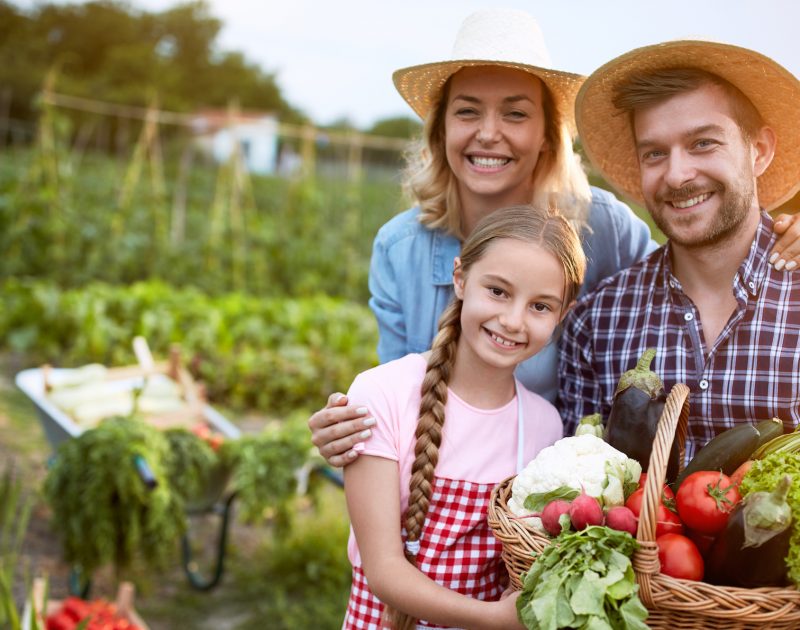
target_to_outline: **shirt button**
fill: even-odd
[[[750,281],[749,283],[748,281],[748,286],[751,290],[755,290],[755,286],[754,282]]]
[[[693,319],[693,314],[688,312],[684,314],[684,317],[685,321],[692,321]]]
[[[701,381],[700,379],[699,385],[700,389],[704,391],[708,389],[709,385],[708,381],[706,379],[702,379]]]

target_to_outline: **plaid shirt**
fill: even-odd
[[[767,262],[774,237],[771,218],[763,212],[752,248],[737,273],[732,286],[737,308],[710,349],[705,348],[697,309],[670,270],[669,246],[664,246],[632,267],[613,276],[580,301],[566,319],[559,349],[559,408],[565,423],[565,435],[572,435],[580,417],[599,411],[607,419],[616,386],[622,373],[633,367],[648,346],[658,349],[651,368],[663,379],[667,392],[676,383],[685,383],[690,389],[690,412],[686,451],[687,458],[718,433],[743,421],[754,422],[779,416],[788,430],[800,423],[800,274],[776,271]]]

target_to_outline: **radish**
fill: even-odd
[[[574,528],[579,531],[591,525],[603,525],[603,512],[601,506],[596,498],[586,494],[584,491],[572,501],[569,512],[570,519]]]
[[[557,499],[550,502],[544,507],[540,516],[544,528],[550,535],[555,536],[559,535],[562,530],[562,515],[567,514],[564,524],[569,528],[569,513],[571,505],[570,502],[562,499]]]
[[[624,506],[614,506],[606,513],[606,525],[611,528],[616,530],[628,532],[635,537],[637,532],[637,519],[632,510]]]

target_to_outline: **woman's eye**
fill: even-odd
[[[528,118],[527,112],[522,111],[512,111],[505,115],[508,117],[515,120],[523,120]]]
[[[455,115],[461,117],[467,117],[479,115],[478,114],[477,110],[473,108],[460,108],[455,111]]]

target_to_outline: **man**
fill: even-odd
[[[711,42],[683,41],[636,49],[608,63],[591,75],[579,93],[576,108],[579,136],[592,163],[616,189],[646,208],[670,241],[646,259],[609,279],[580,301],[565,321],[560,344],[559,403],[568,436],[582,416],[599,410],[607,419],[617,382],[648,346],[658,349],[652,369],[661,376],[668,391],[678,381],[691,387],[687,456],[721,431],[739,422],[781,417],[787,429],[800,423],[800,276],[775,270],[769,263],[769,251],[774,239],[771,217],[765,212],[791,197],[800,185],[800,82],[777,63],[753,51]]]

